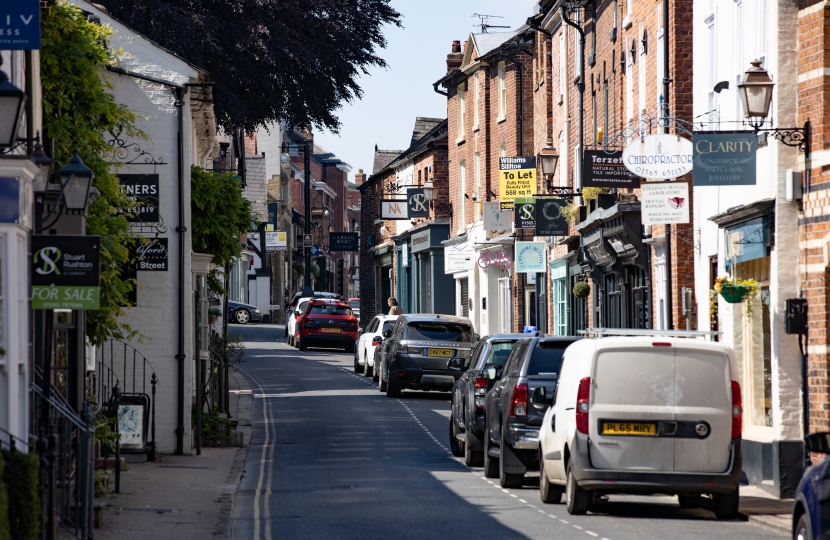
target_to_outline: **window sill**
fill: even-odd
[[[625,29],[629,29],[632,25],[632,19],[631,15],[627,15],[624,19],[622,23],[622,27]]]
[[[560,92],[557,103],[558,105],[562,105],[564,100],[564,94],[561,94]]]
[[[473,132],[475,132],[479,131],[479,125],[474,125],[472,129]]]
[[[501,123],[505,121],[506,121],[506,115],[500,115],[502,116],[498,116],[496,120],[497,123]]]
[[[458,138],[457,138],[455,142],[458,146],[459,145],[465,142],[465,138],[466,137],[462,136]]]

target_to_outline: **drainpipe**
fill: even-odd
[[[184,191],[184,136],[183,101],[184,89],[180,87],[175,89],[178,115],[178,196],[179,200],[178,217],[179,225],[175,228],[179,235],[179,280],[178,317],[179,321],[178,330],[178,353],[175,357],[178,363],[178,385],[176,443],[176,455],[184,455],[184,435],[185,361],[186,357],[184,348],[185,322],[184,314],[185,306],[185,234],[187,230],[185,223]]]
[[[585,37],[583,29],[567,17],[565,6],[560,6],[560,12],[562,20],[577,31],[579,38],[578,42],[579,46],[578,80],[577,86],[580,97],[579,110],[578,137],[578,158],[574,164],[576,170],[574,186],[577,191],[581,191],[582,185],[582,152],[584,137],[584,94],[585,88],[584,65],[584,59]]]
[[[668,118],[669,114],[669,85],[671,81],[669,74],[669,0],[663,0],[663,53],[664,59],[663,98],[663,110],[661,111],[664,118]],[[672,257],[671,248],[672,250],[671,224],[665,224],[666,268],[666,290],[667,328],[670,330],[674,328],[673,319],[673,302]],[[668,132],[667,127],[663,132]]]

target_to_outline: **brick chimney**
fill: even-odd
[[[461,50],[461,43],[459,40],[453,40],[452,45],[451,53],[447,57],[447,71],[448,73],[453,71],[461,66],[463,59],[463,54],[464,54]]]
[[[358,172],[355,174],[354,179],[356,186],[360,186],[361,185],[366,181],[367,176],[364,172],[363,174],[363,169],[358,169]]]

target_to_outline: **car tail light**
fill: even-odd
[[[655,346],[666,347],[670,347],[673,345],[669,342],[653,342],[652,345]]]
[[[732,399],[732,432],[731,436],[733,439],[741,437],[742,433],[742,400],[741,389],[739,383],[735,381],[731,381]]]
[[[484,408],[485,404],[485,398],[487,391],[487,379],[480,377],[475,379],[475,403],[477,408]]]
[[[513,391],[510,412],[510,416],[527,416],[528,387],[526,383],[521,383],[516,385]]]
[[[579,432],[587,435],[589,427],[589,402],[590,388],[591,380],[589,376],[580,381],[578,389],[576,407],[576,427]]]
[[[403,345],[399,345],[397,351],[397,352],[401,353],[408,354],[410,353],[410,349],[407,346]]]

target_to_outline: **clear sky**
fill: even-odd
[[[451,50],[452,40],[465,41],[470,32],[481,32],[472,26],[480,20],[471,16],[473,12],[504,17],[504,19],[490,18],[490,25],[509,25],[513,31],[523,24],[533,13],[538,0],[392,0],[392,4],[402,15],[403,28],[385,27],[384,32],[389,45],[378,53],[390,66],[386,69],[373,69],[359,81],[364,93],[362,99],[347,103],[337,113],[342,125],[339,135],[326,132],[315,132],[315,141],[353,167],[349,180],[361,167],[366,174],[371,174],[375,144],[382,149],[403,149],[408,148],[416,116],[446,118],[446,98],[433,91],[432,84],[446,73],[446,56]],[[495,29],[491,31],[507,31],[507,29]]]

